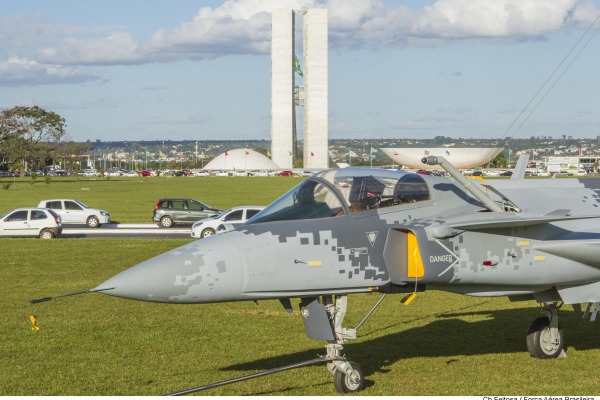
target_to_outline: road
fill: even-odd
[[[66,238],[100,238],[102,237],[111,238],[190,238],[190,226],[185,226],[166,229],[167,228],[159,228],[157,224],[115,224],[111,223],[102,225],[100,228],[91,228],[81,225],[63,225],[63,229],[61,237]]]

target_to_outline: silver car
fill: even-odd
[[[265,206],[238,206],[227,210],[216,216],[200,220],[196,222],[192,225],[191,234],[191,238],[202,238],[213,235],[218,231],[218,226],[224,223],[233,224],[240,224],[251,218],[262,210]]]
[[[92,228],[100,227],[102,224],[110,222],[110,214],[103,210],[91,208],[78,200],[70,199],[51,199],[49,200],[42,200],[38,205],[38,207],[51,209],[61,216],[63,224],[85,224]]]
[[[19,208],[10,211],[0,217],[0,236],[5,237],[39,237],[43,239],[51,239],[61,234],[62,230],[62,226],[61,217],[52,210],[41,208]]]

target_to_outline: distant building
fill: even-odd
[[[250,149],[236,149],[227,151],[217,156],[203,168],[207,170],[278,170],[279,168],[272,160],[262,154]]]
[[[328,168],[328,26],[327,9],[290,10],[272,10],[271,73],[271,116],[272,160],[283,169],[291,169],[297,157],[296,106],[304,107],[303,118],[304,122],[303,133],[303,162],[304,168],[315,170]],[[295,46],[295,12],[303,12],[302,63],[297,56]],[[300,85],[296,83],[296,79],[301,79]]]
[[[505,149],[501,148],[381,148],[380,150],[389,157],[396,163],[410,169],[441,169],[437,166],[429,166],[422,163],[421,158],[429,156],[439,156],[443,157],[455,167],[459,169],[470,169],[482,166],[494,159]]]

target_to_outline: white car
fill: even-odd
[[[62,230],[61,217],[53,211],[43,208],[19,208],[10,211],[0,217],[0,236],[5,237],[19,237],[26,236],[39,237],[43,239],[51,239],[61,234]]]
[[[110,214],[104,210],[94,209],[89,207],[80,201],[72,199],[52,199],[48,200],[41,200],[37,207],[51,209],[61,216],[63,224],[85,224],[92,228],[100,227],[103,224],[110,222]]]
[[[91,177],[95,177],[99,176],[99,173],[94,170],[90,169],[83,169],[85,170],[81,170],[78,174],[80,176]]]
[[[268,171],[264,170],[257,170],[255,171],[250,171],[249,174],[251,176],[261,176],[265,177],[269,175]]]
[[[229,209],[214,217],[200,220],[196,222],[192,225],[191,234],[191,238],[202,238],[213,235],[217,232],[218,226],[224,223],[233,224],[241,224],[255,215],[263,209],[263,206],[237,206]]]
[[[127,177],[136,177],[138,176],[138,172],[131,170],[129,171],[121,171],[121,175]]]

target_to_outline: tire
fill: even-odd
[[[214,235],[215,234],[215,230],[211,228],[205,228],[201,233],[200,237],[203,238]]]
[[[564,336],[562,328],[558,325],[558,340],[554,343],[550,342],[550,322],[547,316],[535,318],[529,327],[527,337],[527,347],[531,357],[543,359],[552,358],[556,358],[560,356],[564,348]]]
[[[89,216],[86,222],[86,223],[88,227],[93,228],[98,228],[100,225],[98,217],[94,216]]]
[[[160,220],[160,226],[164,228],[169,228],[173,226],[174,224],[173,219],[169,216],[163,216]]]
[[[42,230],[39,235],[40,239],[52,239],[55,237],[53,232],[49,230]]]
[[[349,362],[351,366],[358,375],[359,379],[358,382],[353,382],[350,377],[346,375],[341,371],[336,369],[334,376],[334,387],[338,393],[352,393],[362,391],[364,387],[364,374],[361,367],[357,363],[353,362]]]

